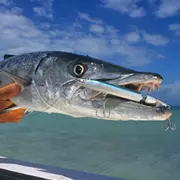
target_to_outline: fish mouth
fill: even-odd
[[[138,93],[142,95],[144,90],[146,91],[147,89],[147,93],[146,93],[151,99],[151,97],[154,99],[150,94],[153,90],[159,90],[163,80],[162,76],[161,76],[157,74],[149,74],[151,75],[146,75],[146,78],[144,79],[138,79],[135,77],[140,75],[132,75],[127,78],[122,79],[117,81],[113,80],[109,81],[105,81],[117,87],[120,87],[130,92],[135,93],[133,92]],[[168,120],[172,115],[172,113],[170,110],[171,106],[158,99],[157,98],[155,102],[151,103],[147,103],[143,101],[138,102],[134,102],[131,98],[132,97],[128,97],[125,99],[121,97],[115,97],[122,99],[126,101],[130,101],[134,103],[138,107],[141,103],[144,108],[144,110],[151,108],[157,111],[160,116],[156,119]],[[111,94],[111,92],[108,93]]]
[[[149,95],[153,90],[159,90],[160,88],[161,83],[163,82],[163,78],[161,75],[154,73],[134,73],[136,74],[131,74],[123,78],[117,78],[109,80],[109,79],[97,80],[100,84],[105,82],[106,83],[113,85],[115,87],[120,88],[118,87],[125,89],[126,92],[127,90],[130,96],[125,98],[120,96],[114,97],[117,98],[122,99],[126,101],[131,101],[134,105],[138,104],[137,108],[141,103],[144,108],[146,108],[144,110],[151,108],[155,110],[160,114],[161,114],[161,118],[165,120],[169,119],[172,115],[172,112],[170,112],[170,106],[167,104]],[[134,93],[142,95],[143,98],[143,92],[141,92],[145,90],[147,90],[147,94],[149,97],[154,99],[153,103],[147,103],[143,101],[138,102],[136,101],[133,102],[133,101],[131,98],[131,92],[132,94]],[[108,94],[113,96],[111,92],[110,90],[108,93]]]
[[[81,85],[88,88],[107,94],[119,97],[128,100],[134,101],[140,103],[142,103],[143,99],[147,99],[147,96],[144,96],[143,97],[142,91],[146,89],[147,89],[149,95],[153,89],[159,89],[163,79],[159,74],[145,73],[147,74],[137,73],[136,74],[132,74],[128,76],[126,75],[125,77],[110,79],[81,79]],[[158,105],[164,107],[169,107],[168,105],[152,97],[148,96],[150,99],[145,101],[146,104],[152,106],[156,106]]]
[[[82,99],[84,104],[84,100],[91,101],[95,103],[95,104],[99,102],[104,102],[102,106],[95,106],[95,108],[103,107],[103,112],[106,112],[106,107],[107,107],[113,111],[113,119],[130,120],[165,120],[169,119],[172,115],[170,111],[170,106],[163,102],[159,100],[148,95],[146,96],[142,95],[141,91],[146,88],[160,86],[161,82],[162,82],[162,78],[156,78],[156,80],[147,81],[139,82],[123,83],[123,85],[120,83],[117,84],[103,80],[82,79],[78,82],[80,82],[80,86],[84,87],[83,91],[87,92],[87,89],[90,89],[90,93],[86,95],[86,99]],[[143,88],[139,88],[140,85]]]

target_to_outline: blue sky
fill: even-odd
[[[4,53],[13,53],[18,54],[28,52],[43,50],[60,50],[69,51],[82,54],[87,54],[96,57],[121,65],[131,68],[143,71],[150,71],[159,73],[164,77],[164,81],[159,92],[153,92],[155,96],[164,100],[168,103],[175,105],[180,105],[180,59],[180,55],[179,51],[180,43],[180,0],[91,0],[87,1],[81,0],[28,0],[24,1],[20,0],[0,0],[0,56],[2,57]]]

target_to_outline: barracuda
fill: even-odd
[[[69,115],[73,117],[88,117],[109,120],[166,120],[171,116],[170,107],[158,99],[153,103],[142,103],[142,101],[134,101],[133,99],[132,93],[141,94],[141,91],[147,87],[149,94],[154,87],[158,89],[163,80],[162,76],[156,73],[144,72],[140,72],[109,63],[99,59],[66,52],[56,51],[46,51],[42,52],[34,52],[15,56],[11,55],[4,60],[0,62],[0,85],[3,86],[14,81],[19,83],[22,87],[22,91],[20,95],[11,99],[17,106],[12,108],[24,108],[28,111],[35,111],[51,113],[57,113]],[[91,85],[92,82],[99,82],[95,85]],[[85,80],[82,85],[82,79]],[[123,87],[125,91],[121,91]],[[105,84],[109,86],[104,87]],[[114,92],[119,94],[114,94]]]

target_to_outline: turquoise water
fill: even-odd
[[[164,130],[168,122],[117,122],[89,119],[75,119],[67,116],[42,114],[30,115],[24,119],[20,124],[1,124],[0,127],[0,155],[17,159],[22,160],[78,170],[128,179],[129,180],[176,180],[180,179],[180,114],[180,108],[173,108],[173,114],[172,121],[176,124],[177,128],[176,131],[164,131]]]

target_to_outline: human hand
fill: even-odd
[[[18,96],[21,91],[21,86],[16,83],[13,83],[1,88],[0,89],[0,123],[14,122],[18,123],[17,122],[21,121],[22,117],[24,116],[25,110],[26,109],[20,108],[13,110],[2,112],[11,106],[16,105],[9,99],[16,96]]]

